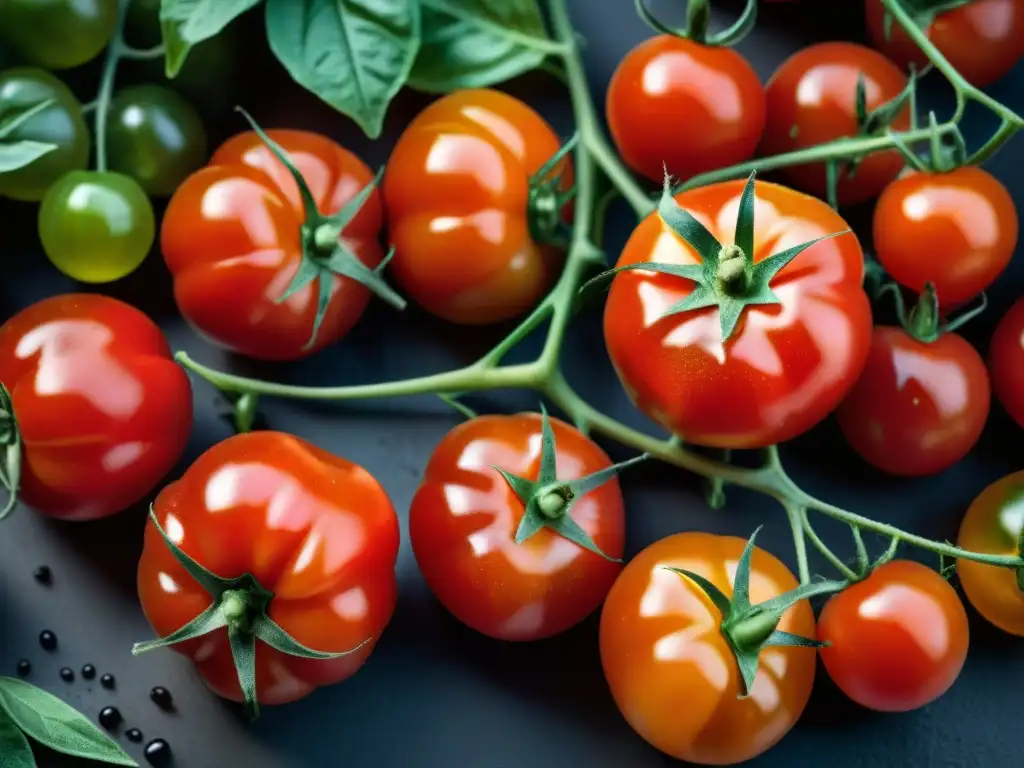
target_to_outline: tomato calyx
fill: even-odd
[[[265,424],[264,414],[258,410],[259,397],[257,393],[245,391],[241,392],[227,391],[222,391],[222,395],[227,402],[227,407],[223,408],[221,415],[230,420],[237,434],[241,434],[249,432],[256,428],[262,428]]]
[[[891,134],[894,144],[911,168],[922,173],[941,174],[951,172],[968,164],[968,156],[965,139],[958,126],[952,131],[941,131],[936,114],[932,110],[929,114],[929,153],[927,157],[922,157],[909,147],[903,139],[895,134]],[[946,143],[947,132],[950,138],[950,143]]]
[[[0,448],[3,452],[0,462],[0,482],[10,495],[0,512],[1,521],[16,507],[20,483],[22,448],[22,440],[13,408],[11,395],[6,386],[0,383]]]
[[[575,197],[575,187],[561,191],[560,186],[565,166],[555,172],[556,167],[574,150],[579,140],[578,131],[567,141],[556,152],[529,180],[528,214],[527,219],[530,233],[533,240],[540,244],[568,245],[570,232],[562,217],[563,207]]]
[[[226,628],[232,656],[248,714],[254,720],[257,716],[255,649],[257,640],[282,653],[300,658],[320,660],[335,659],[357,651],[370,639],[349,650],[335,653],[318,651],[302,645],[270,618],[267,612],[275,594],[261,586],[255,577],[247,573],[237,578],[225,579],[211,572],[183,551],[165,532],[151,508],[149,517],[174,558],[186,571],[213,599],[211,605],[191,621],[165,637],[133,645],[132,654],[136,656],[154,649],[166,647]]]
[[[758,0],[747,0],[743,12],[734,24],[721,32],[713,35],[708,34],[710,22],[710,0],[687,0],[687,22],[685,27],[681,29],[670,27],[655,17],[646,6],[646,0],[635,0],[636,10],[641,19],[657,32],[689,40],[704,45],[719,47],[729,47],[737,44],[750,33],[756,24]]]
[[[969,4],[975,0],[901,0],[902,5],[917,26],[926,31],[939,14],[960,8]],[[891,35],[895,19],[890,11],[886,9],[883,19],[883,33],[886,41],[891,41]]]
[[[936,292],[934,284],[927,282],[913,307],[907,312],[903,298],[898,286],[894,283],[887,284],[880,293],[889,291],[893,294],[897,319],[900,325],[906,333],[916,340],[927,344],[932,343],[945,334],[955,331],[987,309],[987,297],[985,293],[981,293],[979,305],[963,313],[953,320],[942,321]]]

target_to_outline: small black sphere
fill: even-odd
[[[162,686],[158,686],[151,689],[150,697],[153,703],[163,710],[168,711],[173,709],[173,698],[169,690]]]
[[[60,670],[59,675],[63,681],[69,683],[74,682],[75,678],[75,674],[73,670],[67,667],[65,667]]]
[[[51,652],[57,649],[58,641],[56,634],[50,630],[44,630],[40,633],[39,638],[40,646],[45,650]]]
[[[144,749],[144,755],[151,764],[159,768],[163,768],[170,765],[172,756],[170,745],[163,739],[156,739],[149,742]]]
[[[133,728],[125,731],[125,737],[130,741],[134,743],[140,743],[143,739],[143,735],[141,731],[137,728]]]
[[[52,572],[49,566],[41,565],[33,572],[33,577],[38,584],[49,585],[52,583]]]
[[[93,680],[96,676],[96,668],[91,664],[87,664],[82,667],[81,673],[82,677],[86,680]]]
[[[28,676],[32,670],[32,664],[26,659],[22,659],[17,662],[16,669],[18,676],[23,678]]]
[[[99,724],[108,730],[113,730],[119,726],[123,721],[123,717],[117,708],[107,706],[99,713]]]
[[[112,674],[107,673],[103,675],[100,679],[100,683],[102,687],[109,690],[113,690],[116,685],[116,680]]]

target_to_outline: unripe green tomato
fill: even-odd
[[[0,0],[0,31],[12,49],[19,53],[26,61],[51,69],[64,69],[78,66],[96,57],[109,43],[116,28],[117,20],[117,0]]]
[[[52,183],[69,171],[84,169],[88,162],[90,143],[89,133],[81,111],[81,106],[69,89],[54,74],[32,67],[18,67],[0,72],[0,124],[45,101],[54,100],[53,104],[21,124],[8,135],[6,141],[30,140],[54,144],[58,147],[25,167],[0,174],[0,195],[20,200],[35,202],[41,200]]]
[[[155,219],[152,206],[146,193],[134,179],[121,173],[93,171],[74,171],[59,179],[46,194],[39,211],[39,232],[45,252],[58,269],[74,279],[88,283],[104,283],[120,279],[131,273],[142,263],[152,246],[155,235]]]

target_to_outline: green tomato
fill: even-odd
[[[88,283],[104,283],[122,278],[134,271],[147,256],[155,238],[155,217],[149,198],[137,182],[124,174],[106,171],[74,171],[59,179],[46,194],[39,211],[39,232],[45,252],[58,269],[74,279]]]
[[[52,74],[39,68],[12,68],[0,73],[0,123],[42,102],[53,100],[53,104],[14,129],[7,137],[8,141],[28,140],[54,144],[58,147],[27,166],[0,174],[0,195],[27,201],[40,201],[53,182],[68,172],[85,168],[88,162],[90,146],[89,133],[81,112],[81,106],[67,87]]]
[[[19,53],[26,61],[51,69],[64,69],[78,66],[96,57],[109,44],[117,24],[117,0],[0,0],[0,29],[12,49]]]

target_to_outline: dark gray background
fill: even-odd
[[[427,591],[405,541],[398,564],[401,594],[394,618],[366,667],[349,681],[283,708],[267,709],[252,727],[204,687],[188,662],[168,650],[133,660],[129,648],[152,634],[138,607],[134,577],[146,507],[141,505],[116,518],[83,525],[50,522],[21,507],[0,529],[0,673],[11,674],[19,657],[32,659],[34,682],[62,696],[94,718],[108,703],[120,707],[129,726],[170,740],[181,768],[294,766],[536,768],[576,765],[640,768],[675,764],[637,737],[620,716],[604,685],[597,650],[597,616],[560,638],[528,645],[499,643],[476,636],[451,619]],[[897,716],[872,714],[843,700],[822,670],[807,712],[794,731],[756,765],[919,766],[1019,766],[1020,679],[1024,679],[1024,643],[993,630],[971,612],[972,648],[962,676],[950,693],[922,711]],[[470,361],[504,331],[457,333],[413,310],[400,319],[388,308],[375,305],[345,342],[298,366],[256,367],[212,349],[184,326],[173,305],[166,270],[156,252],[136,275],[102,290],[134,301],[162,324],[171,342],[206,363],[307,384],[358,383],[442,370]],[[784,460],[798,481],[820,496],[936,538],[953,537],[968,502],[989,482],[1020,467],[1020,431],[996,408],[982,442],[969,458],[941,476],[922,480],[892,480],[866,467],[843,443],[831,422],[784,448]],[[431,448],[458,419],[445,405],[427,397],[395,402],[369,402],[339,406],[280,402],[266,403],[268,422],[363,464],[383,482],[403,520]],[[745,535],[767,523],[759,543],[792,563],[792,542],[780,507],[756,495],[730,489],[728,507],[716,513],[704,505],[698,480],[670,467],[652,466],[631,472],[624,484],[629,513],[628,554],[675,531],[696,529]],[[276,67],[267,67],[257,16],[244,21],[253,44],[242,52],[243,84],[222,107],[240,100],[266,126],[301,126],[325,131],[375,165],[384,161],[395,136],[427,99],[404,93],[389,113],[385,139],[368,142],[353,124],[290,84]],[[861,37],[861,3],[824,0],[765,10],[759,29],[741,46],[765,80],[787,54],[806,41]],[[37,245],[34,208],[0,201],[0,251],[6,273],[0,289],[2,317],[46,296],[80,288],[54,270]],[[648,34],[627,0],[575,0],[571,10],[586,41],[585,60],[599,105],[614,66],[627,49]],[[575,324],[565,358],[568,377],[601,407],[640,426],[646,422],[629,407],[607,363],[599,332],[600,308],[593,308]],[[196,382],[196,424],[187,453],[175,475],[207,447],[231,433],[210,387]],[[542,109],[564,135],[571,133],[567,96],[548,78],[539,74],[509,87]],[[1024,284],[1024,265],[1018,261],[991,291],[992,309],[965,332],[983,351],[993,325]],[[991,166],[1019,200],[1024,192],[1024,141],[1017,140]],[[118,676],[115,693],[81,681],[64,685],[56,673],[64,664],[78,669],[88,661]],[[479,408],[503,411],[537,407],[530,392],[473,400]],[[1024,70],[1019,69],[991,92],[1018,110],[1024,109]],[[180,714],[166,716],[147,700],[153,685],[169,686]],[[227,110],[207,113],[216,139],[243,127]],[[629,218],[618,211],[609,228],[613,256],[629,230]],[[40,651],[36,635],[45,627],[58,633],[61,648],[52,655]],[[34,583],[30,573],[42,562],[53,566],[56,584],[48,590]],[[922,103],[947,107],[949,97],[932,76]],[[991,128],[990,120],[973,114],[965,130],[973,143]],[[95,65],[77,74],[85,100],[95,85]],[[821,531],[841,543],[846,532],[822,521]],[[862,226],[869,211],[848,212]],[[679,10],[681,2],[651,5]],[[40,765],[64,763],[45,755]],[[534,338],[522,354],[538,349]]]

